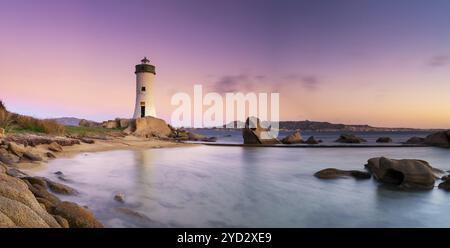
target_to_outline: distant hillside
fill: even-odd
[[[81,120],[82,119],[80,119],[73,117],[63,117],[59,118],[55,118],[51,119],[62,125],[69,126],[78,126]]]
[[[427,129],[403,128],[378,127],[374,127],[369,125],[357,125],[339,124],[327,122],[323,122],[304,120],[306,121],[283,121],[279,122],[279,130],[289,130],[324,131],[337,131],[358,132],[381,131],[427,131]],[[228,124],[234,128],[238,128],[238,125],[244,125],[244,123],[239,121],[235,121]],[[226,128],[225,124],[222,128]]]

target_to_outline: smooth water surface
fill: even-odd
[[[329,167],[344,169],[362,169],[368,158],[379,156],[386,156],[392,158],[415,158],[427,160],[435,167],[450,171],[450,150],[431,148],[324,148],[317,149],[289,148],[215,147],[199,145],[190,147],[155,149],[140,151],[116,151],[80,154],[72,158],[55,160],[33,173],[59,180],[53,173],[61,170],[64,174],[68,184],[82,193],[78,196],[64,198],[89,206],[107,227],[450,227],[450,193],[436,188],[430,191],[404,192],[380,185],[374,180],[357,180],[351,179],[319,180],[312,175],[317,171]],[[124,193],[125,203],[116,202],[113,198],[116,193]]]

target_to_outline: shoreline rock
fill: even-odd
[[[284,144],[296,144],[301,143],[303,142],[301,134],[299,131],[296,131],[296,132],[287,136],[280,141]]]
[[[443,172],[430,166],[428,162],[422,160],[410,159],[403,159],[399,160],[382,157],[370,158],[365,167],[371,172],[375,179],[381,182],[399,187],[405,189],[412,189],[429,190],[434,188],[435,179],[439,178],[437,174]]]
[[[314,176],[321,179],[334,179],[348,177],[352,177],[356,179],[370,179],[372,175],[368,172],[356,170],[342,170],[334,168],[328,168],[322,170],[315,173]]]
[[[360,143],[367,142],[366,140],[357,136],[353,134],[341,134],[340,137],[334,142],[343,143]]]
[[[376,143],[392,143],[392,139],[389,137],[379,137],[376,141]]]
[[[245,123],[245,126],[242,130],[242,135],[244,140],[244,144],[280,144],[281,142],[276,139],[277,138],[271,136],[270,133],[270,128],[265,128],[261,127],[259,118],[253,117],[248,117]]]

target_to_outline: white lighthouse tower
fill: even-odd
[[[156,73],[155,72],[155,66],[150,64],[150,62],[146,57],[140,61],[142,63],[135,66],[136,82],[136,98],[135,109],[133,117],[134,119],[141,118],[147,116],[151,116],[156,117],[156,111],[154,102],[153,91],[153,84]]]

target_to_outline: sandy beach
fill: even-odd
[[[172,141],[153,138],[142,138],[130,135],[123,137],[116,137],[105,140],[99,139],[94,139],[95,143],[93,144],[82,143],[70,146],[64,146],[62,152],[53,153],[56,158],[55,159],[74,156],[81,153],[86,153],[116,150],[131,150],[167,148],[185,146],[194,146],[199,144],[190,144]],[[48,145],[39,145],[30,149],[30,150],[44,159],[42,161],[32,162],[22,162],[17,164],[18,169],[24,169],[31,171],[35,168],[46,164],[52,160],[45,155],[48,151]]]

